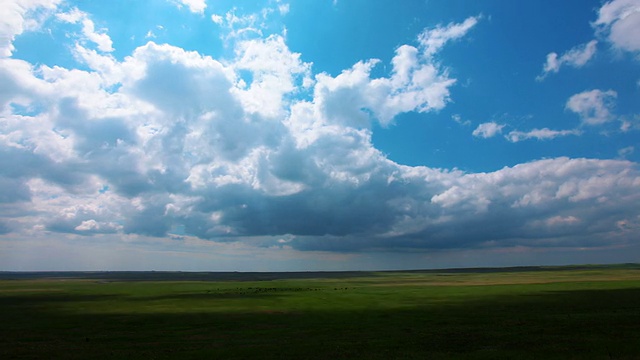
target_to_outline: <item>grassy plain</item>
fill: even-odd
[[[499,269],[489,270],[341,273],[259,274],[229,274],[133,273],[17,274],[0,274],[0,358],[1,359],[198,359],[202,358],[223,359],[452,359],[640,359],[640,265],[616,266]]]

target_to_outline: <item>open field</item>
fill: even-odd
[[[400,272],[290,273],[0,273],[0,359],[46,358],[181,359],[197,358],[316,359],[336,358],[391,359],[509,359],[583,359],[640,358],[640,265],[456,270]]]

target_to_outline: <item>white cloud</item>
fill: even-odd
[[[614,90],[602,91],[598,89],[593,89],[595,90],[587,91],[574,95],[567,101],[566,108],[576,113],[580,116],[583,123],[589,125],[599,125],[605,123],[614,119],[615,117],[612,112],[617,94]]]
[[[211,20],[215,23],[219,25],[221,25],[223,23],[224,19],[221,15],[216,14],[212,14],[211,16]]]
[[[188,7],[189,11],[193,13],[199,14],[203,14],[205,9],[206,9],[207,5],[205,0],[174,0],[177,5],[180,6],[182,5]]]
[[[211,14],[211,21],[222,27],[225,31],[221,34],[221,38],[230,45],[232,41],[251,40],[257,40],[262,39],[270,35],[276,35],[286,36],[287,28],[280,26],[275,26],[272,18],[285,16],[289,11],[290,7],[288,3],[283,3],[277,1],[270,7],[266,7],[255,13],[243,14],[235,7],[223,14]]]
[[[278,9],[281,15],[285,15],[289,12],[290,8],[290,6],[288,3],[278,4]]]
[[[607,38],[615,47],[625,51],[636,52],[640,51],[640,39],[637,35],[640,31],[640,1],[636,0],[615,0],[605,3],[599,10],[599,15],[594,24],[598,32],[603,33]]]
[[[409,45],[402,45],[396,49],[396,53],[392,60],[392,76],[373,79],[369,76],[372,70],[380,61],[376,59],[362,61],[335,77],[320,73],[316,78],[317,83],[314,92],[320,110],[327,121],[340,123],[355,127],[369,127],[371,114],[383,125],[389,125],[395,116],[401,113],[415,111],[422,113],[443,109],[449,101],[450,94],[449,89],[457,81],[449,77],[447,71],[431,58],[449,40],[461,37],[477,23],[477,18],[471,17],[460,24],[453,24],[423,31],[418,38],[419,48]]]
[[[578,224],[582,221],[574,216],[555,216],[550,218],[545,221],[548,226],[556,226],[569,225]]]
[[[16,36],[21,34],[26,30],[33,30],[39,27],[38,12],[45,12],[45,15],[55,10],[62,0],[3,0],[0,10],[0,57],[7,57],[11,56],[14,49],[13,42]]]
[[[593,40],[588,43],[584,45],[576,47],[570,50],[561,56],[559,60],[561,63],[570,65],[575,67],[579,67],[583,66],[592,58],[596,51],[597,40]]]
[[[112,41],[108,34],[106,34],[106,29],[103,29],[99,32],[96,31],[94,22],[89,19],[89,15],[75,8],[66,13],[60,13],[55,16],[62,21],[75,24],[80,23],[82,24],[82,33],[85,39],[95,43],[100,51],[105,52],[110,52],[114,51]]]
[[[527,132],[517,131],[515,130],[510,132],[505,136],[509,141],[513,142],[517,142],[530,139],[544,140],[548,140],[560,137],[572,135],[580,135],[581,133],[578,129],[568,130],[553,130],[546,128],[540,129],[534,129]]]
[[[593,40],[588,43],[583,45],[577,46],[568,51],[559,57],[557,53],[553,52],[548,54],[546,62],[544,65],[542,75],[538,76],[536,80],[542,80],[550,73],[557,73],[563,65],[568,65],[577,68],[584,66],[596,53],[597,40]]]
[[[488,122],[480,124],[473,132],[472,135],[477,137],[488,138],[494,137],[495,135],[500,134],[505,126],[504,124],[499,124],[495,122]]]
[[[238,9],[234,7],[223,15],[215,14],[211,15],[211,20],[226,30],[220,37],[228,43],[234,40],[254,40],[263,38],[265,34],[286,33],[286,29],[278,28],[277,31],[270,31],[271,22],[266,20],[275,14],[284,15],[279,9],[267,7],[256,13],[244,14],[238,15]],[[282,11],[286,10],[283,7]]]
[[[273,35],[265,39],[261,39],[241,41],[236,44],[236,59],[232,67],[239,72],[244,71],[252,74],[251,79],[246,80],[240,79],[244,85],[237,91],[246,109],[250,111],[272,117],[281,114],[283,104],[282,99],[284,95],[302,87],[305,78],[310,80],[310,64],[304,63],[300,60],[300,54],[291,52],[286,45],[282,36]]]
[[[88,233],[86,232],[93,233],[114,233],[123,228],[122,226],[112,222],[108,223],[102,223],[98,222],[93,219],[86,220],[73,229],[80,232]]]
[[[60,20],[69,23],[76,24],[87,18],[88,15],[84,12],[83,12],[76,8],[74,8],[70,10],[71,11],[56,14],[56,17]]]
[[[446,26],[439,26],[433,29],[428,29],[424,31],[419,35],[418,40],[421,45],[424,49],[424,56],[431,56],[438,52],[447,42],[461,38],[473,27],[478,23],[480,16],[466,18],[464,22],[460,23],[451,23]]]
[[[455,122],[462,125],[467,126],[471,124],[471,121],[469,120],[462,120],[462,117],[458,114],[453,114],[451,117]]]
[[[394,117],[400,113],[412,111],[427,112],[444,108],[449,99],[449,88],[455,83],[456,79],[451,79],[434,64],[429,62],[416,62],[411,64],[408,69],[401,69],[395,67],[391,78],[383,78],[371,79],[370,74],[374,66],[378,64],[379,60],[371,60],[358,63],[334,78],[326,74],[321,74],[316,77],[317,82],[314,93],[321,109],[327,121],[340,123],[356,127],[368,127],[370,123],[369,112],[383,125],[389,125]],[[409,46],[398,48],[396,57],[402,56],[401,52]]]
[[[95,43],[98,47],[98,49],[104,52],[110,52],[114,50],[112,46],[112,41],[110,37],[105,33],[100,33],[96,32],[94,28],[94,23],[90,20],[86,19],[82,21],[83,25],[83,33],[87,38],[89,40]]]
[[[627,132],[631,130],[636,130],[640,129],[640,114],[635,114],[631,115],[627,115],[620,117],[620,131],[625,132]]]
[[[603,4],[598,13],[598,18],[592,25],[596,31],[596,36],[600,38],[604,37],[617,49],[636,53],[640,51],[640,39],[637,35],[640,31],[640,0],[613,0]],[[578,68],[583,66],[596,54],[597,40],[592,40],[586,44],[577,46],[568,51],[560,56],[554,52],[548,54],[544,65],[542,74],[535,78],[540,82],[550,73],[557,73],[563,65],[567,65]]]

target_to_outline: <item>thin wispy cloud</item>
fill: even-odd
[[[544,79],[549,73],[557,73],[562,67],[567,65],[575,68],[579,68],[585,65],[595,55],[597,47],[597,40],[592,40],[586,44],[579,46],[573,48],[560,56],[554,52],[549,53],[547,56],[546,62],[543,67],[542,75],[539,75],[536,79],[540,81]]]
[[[477,137],[486,138],[490,138],[500,134],[505,126],[504,124],[499,124],[495,122],[487,122],[481,124],[472,132],[473,136]]]
[[[510,131],[506,136],[507,139],[512,142],[517,142],[530,139],[543,140],[549,140],[570,135],[579,136],[582,132],[576,129],[570,130],[553,130],[546,128],[540,129],[535,129],[528,131],[516,131],[518,130]]]

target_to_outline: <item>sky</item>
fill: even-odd
[[[242,1],[218,0],[4,0],[0,10],[0,271],[89,270],[277,271],[424,269],[428,268],[640,262],[640,0],[503,1],[279,0]]]

